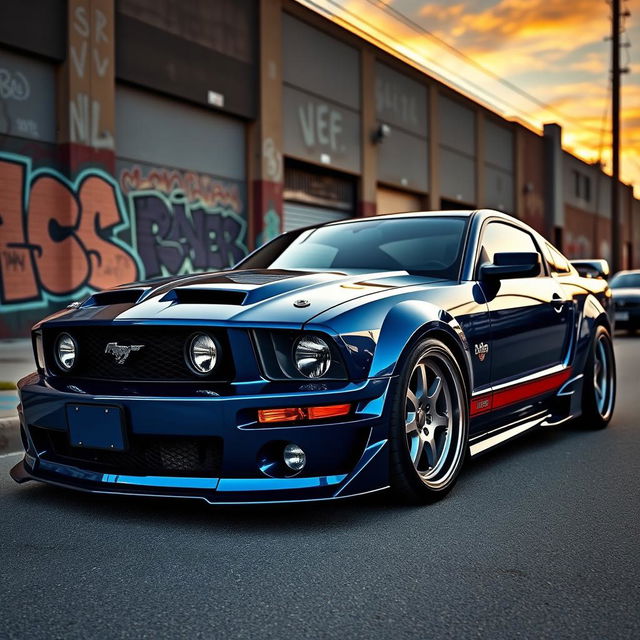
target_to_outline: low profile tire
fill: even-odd
[[[582,402],[582,415],[577,422],[582,428],[595,430],[605,428],[611,419],[615,403],[616,391],[616,371],[612,340],[609,332],[604,326],[598,325],[594,334],[584,372],[584,378]]]
[[[467,393],[461,369],[450,349],[438,339],[424,339],[415,346],[406,358],[393,393],[390,423],[390,484],[394,499],[404,503],[430,503],[442,498],[451,490],[463,465],[468,447],[469,418]]]

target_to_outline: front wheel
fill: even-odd
[[[390,431],[390,482],[393,494],[402,502],[417,503],[432,502],[445,496],[453,486],[462,467],[467,449],[469,423],[467,394],[463,377],[459,364],[448,347],[438,339],[424,339],[412,349],[402,369],[393,395]]]

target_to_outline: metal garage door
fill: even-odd
[[[284,202],[284,218],[283,231],[289,231],[303,227],[321,223],[335,221],[349,218],[351,216],[345,212],[332,209],[306,205],[292,202]]]
[[[398,213],[420,211],[424,209],[422,205],[421,198],[417,195],[393,189],[378,186],[376,195],[377,201],[377,214],[380,215],[394,213]]]

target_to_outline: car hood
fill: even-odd
[[[225,323],[302,325],[317,315],[358,298],[370,299],[388,295],[395,290],[413,286],[423,286],[443,280],[409,274],[405,271],[358,273],[279,270],[233,270],[136,283],[96,293],[79,306],[55,314],[46,321],[59,323],[92,322],[98,323],[111,322],[221,322]]]

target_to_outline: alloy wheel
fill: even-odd
[[[416,363],[409,379],[406,392],[405,413],[405,426],[407,445],[410,457],[417,474],[424,484],[431,488],[438,488],[446,484],[450,476],[455,470],[463,448],[463,417],[460,411],[460,403],[463,395],[459,379],[453,372],[447,359],[432,353],[424,356]]]

